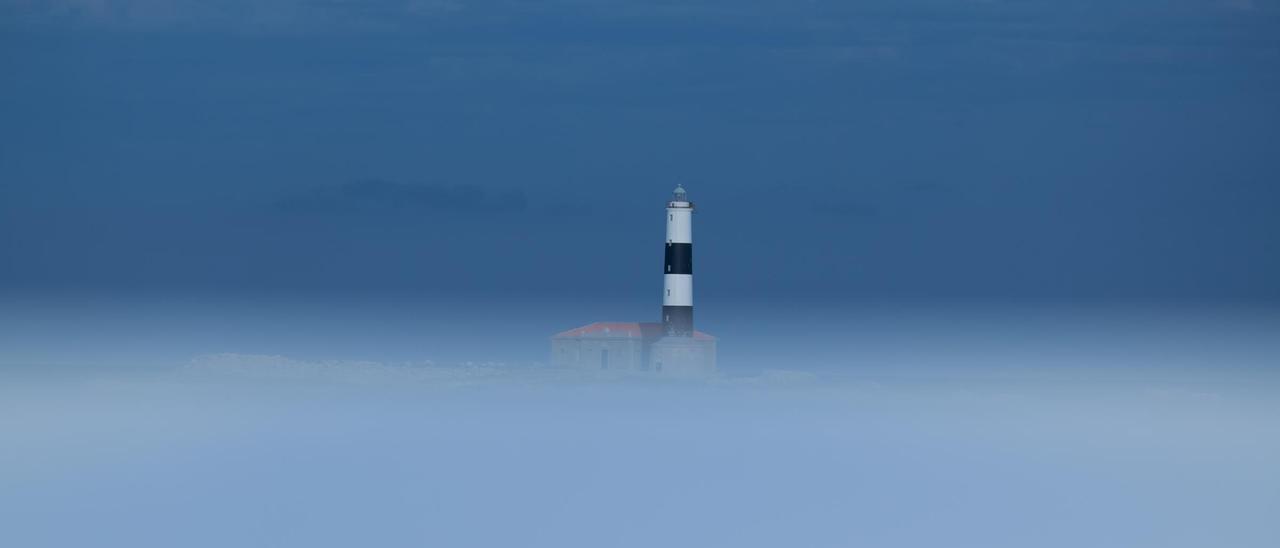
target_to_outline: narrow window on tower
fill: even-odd
[[[671,271],[671,266],[669,264],[665,266],[668,273],[669,272]]]
[[[670,289],[667,289],[666,291],[666,295],[669,296],[671,295],[671,293]]]
[[[669,214],[669,221],[673,221],[673,214]]]

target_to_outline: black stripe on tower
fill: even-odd
[[[693,335],[693,306],[663,306],[663,322],[666,336],[679,336],[688,337]]]
[[[665,274],[692,274],[692,243],[669,243],[666,244],[665,261]]]

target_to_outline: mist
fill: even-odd
[[[422,545],[673,546],[938,546],[1270,546],[1280,533],[1271,517],[1279,500],[1280,378],[1277,373],[1279,315],[1259,309],[886,307],[872,305],[838,314],[815,307],[748,315],[751,307],[708,306],[702,325],[721,340],[720,368],[707,378],[673,379],[650,373],[552,368],[546,364],[548,339],[560,317],[541,317],[546,305],[472,305],[472,314],[444,313],[460,304],[406,300],[161,300],[50,306],[46,300],[5,308],[0,401],[0,503],[9,540],[19,545],[254,546]]]

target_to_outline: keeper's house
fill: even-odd
[[[663,323],[613,322],[599,322],[556,334],[551,340],[551,365],[584,369],[638,371],[650,371],[662,373],[702,373],[715,370],[715,338],[697,330],[676,345],[665,333]]]

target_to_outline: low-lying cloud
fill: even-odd
[[[523,191],[515,190],[494,192],[476,185],[409,184],[375,179],[369,179],[314,190],[280,200],[275,206],[288,213],[389,216],[423,214],[498,214],[524,211],[529,203]]]

